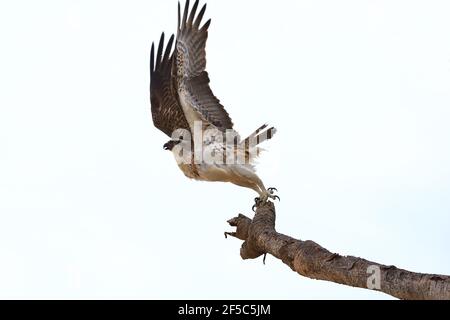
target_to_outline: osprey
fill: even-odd
[[[180,3],[178,1],[178,23],[176,39],[173,34],[165,47],[164,33],[162,33],[156,54],[153,42],[150,57],[150,74],[151,80],[150,89],[151,109],[153,122],[156,127],[172,139],[164,145],[164,150],[170,150],[174,155],[181,170],[188,178],[205,181],[231,182],[236,185],[252,189],[258,193],[259,197],[255,199],[256,203],[279,198],[274,194],[275,188],[267,189],[256,173],[254,163],[260,152],[259,144],[272,138],[276,131],[274,127],[268,128],[267,124],[260,127],[246,139],[241,140],[238,134],[233,128],[233,123],[228,113],[211,91],[208,74],[205,70],[206,64],[206,42],[211,19],[201,25],[206,8],[206,3],[197,14],[199,0],[196,0],[191,9],[187,0],[181,17]],[[175,45],[172,53],[174,41]]]

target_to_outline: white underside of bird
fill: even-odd
[[[191,146],[191,140],[186,138],[173,148],[172,151],[179,167],[186,177],[200,181],[221,182],[228,182],[236,185],[254,190],[258,193],[260,201],[266,201],[270,198],[273,199],[277,198],[273,193],[273,188],[267,189],[262,181],[257,174],[254,164],[262,149],[256,145],[262,142],[269,139],[275,134],[276,130],[273,127],[265,131],[261,129],[266,129],[267,125],[262,126],[246,139],[248,142],[248,146],[245,145],[244,141],[240,141],[236,144],[231,144],[217,138],[216,134],[221,136],[220,131],[209,124],[209,129],[204,130],[204,126],[191,127],[191,133],[200,128],[202,135],[200,153],[201,151],[201,159],[192,154],[183,157],[183,161],[180,161],[180,152],[190,151],[194,154],[196,149],[199,150],[198,145]],[[198,113],[180,99],[181,104],[189,123],[204,123]],[[228,163],[225,159],[231,159]]]

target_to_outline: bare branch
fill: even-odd
[[[418,300],[427,299],[450,299],[450,276],[417,273],[351,256],[343,256],[331,252],[312,241],[303,241],[278,233],[275,229],[275,208],[272,202],[259,206],[253,220],[241,214],[227,222],[232,226],[236,228],[236,232],[226,234],[244,241],[240,250],[240,254],[243,259],[253,259],[268,253],[281,260],[294,271],[308,278],[329,281],[350,286],[380,291],[398,298]]]

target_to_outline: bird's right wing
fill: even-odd
[[[150,72],[151,81],[150,88],[151,109],[153,122],[156,127],[170,137],[175,130],[180,129],[185,129],[190,130],[184,113],[177,99],[177,95],[176,91],[173,87],[173,83],[171,77],[171,69],[173,61],[173,55],[171,55],[171,51],[174,40],[174,36],[172,35],[164,52],[164,32],[160,40],[157,53],[155,58],[155,47],[153,42],[151,49]]]
[[[186,0],[183,16],[181,18],[180,3],[178,3],[178,26],[175,53],[174,57],[175,61],[173,75],[175,79],[180,102],[186,114],[194,114],[191,119],[187,116],[189,122],[192,127],[192,119],[199,118],[203,121],[216,127],[222,131],[233,128],[232,120],[227,112],[213,93],[209,85],[210,80],[208,74],[205,70],[206,64],[206,53],[205,48],[208,35],[209,20],[202,26],[200,26],[206,8],[205,4],[196,16],[196,12],[200,1],[196,0],[192,8],[189,13],[189,0]]]

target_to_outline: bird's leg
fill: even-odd
[[[255,198],[255,203],[252,208],[253,212],[260,204],[262,204],[268,201],[269,199],[276,200],[280,201],[280,197],[277,195],[275,195],[276,188],[270,188],[268,189],[260,192],[260,197]]]
[[[266,202],[270,199],[275,200],[280,200],[279,196],[275,195],[275,192],[278,190],[275,188],[270,188],[266,189],[264,188],[260,194],[260,198],[261,202]]]
[[[276,200],[280,200],[279,196],[275,195],[275,192],[278,191],[276,188],[270,188],[266,189],[264,185],[260,179],[258,179],[258,192],[260,196],[261,197],[255,198],[255,203],[252,208],[253,212],[260,204],[266,203],[269,199]]]
[[[255,203],[252,207],[252,209],[255,213],[255,208],[259,207],[260,204],[266,203],[269,199],[276,200],[280,200],[279,196],[271,194],[271,193],[267,191],[263,193],[262,194],[260,197],[255,198]]]
[[[260,199],[261,199],[261,202],[266,202],[270,199],[275,200],[279,200],[280,202],[280,197],[276,195],[275,195],[273,191],[271,192],[269,191],[265,191],[263,195]]]
[[[253,212],[260,204],[265,203],[270,199],[274,200],[278,199],[279,200],[278,196],[274,195],[274,192],[277,191],[276,188],[272,188],[266,189],[261,179],[257,176],[255,172],[243,166],[239,166],[235,168],[238,178],[231,182],[237,185],[253,189],[255,191],[259,194],[259,197],[255,199],[255,203],[252,208]]]

